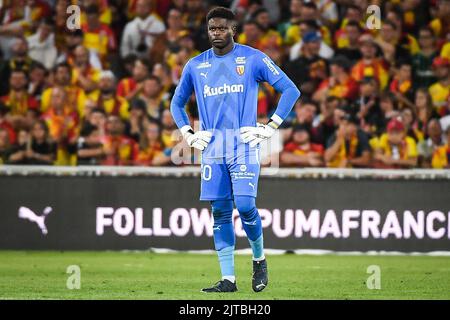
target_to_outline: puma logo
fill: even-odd
[[[254,191],[255,189],[255,188],[254,184],[253,184],[249,182],[249,187],[250,185],[253,189]]]
[[[208,72],[204,73],[202,73],[204,72],[200,73],[200,75],[205,77],[206,80],[207,78],[207,76]]]
[[[19,218],[28,220],[37,224],[43,234],[46,235],[48,232],[47,228],[45,224],[45,220],[48,215],[52,210],[52,208],[50,207],[46,207],[43,212],[42,215],[36,215],[33,211],[26,207],[20,207],[19,210],[18,214]]]

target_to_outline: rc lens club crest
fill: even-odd
[[[243,65],[237,65],[236,68],[237,73],[241,76],[243,75],[245,70],[245,66]]]

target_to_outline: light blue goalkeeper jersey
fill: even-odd
[[[185,66],[178,86],[175,91],[173,104],[184,107],[194,89],[198,108],[200,126],[198,130],[207,130],[212,132],[212,140],[203,153],[203,158],[215,158],[235,156],[244,152],[251,151],[249,145],[242,142],[239,136],[239,129],[244,126],[256,126],[258,91],[259,82],[267,82],[272,85],[283,79],[290,82],[291,86],[296,87],[278,66],[266,55],[260,51],[245,45],[234,44],[234,48],[228,54],[221,56],[216,55],[212,48],[191,59]],[[172,111],[176,123],[179,128],[190,123],[185,113],[178,115]],[[283,110],[277,109],[275,113],[283,113],[278,115],[281,119],[285,118],[292,108],[292,103]]]

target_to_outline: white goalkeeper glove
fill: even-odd
[[[194,132],[191,126],[187,125],[180,129],[181,132],[188,145],[202,151],[206,148],[211,140],[212,137],[212,133],[208,131],[200,131]]]
[[[278,126],[274,121],[270,121],[266,124],[257,123],[257,127],[243,127],[240,129],[240,133],[241,138],[244,143],[249,143],[250,147],[254,147],[264,140],[270,138],[275,132]]]

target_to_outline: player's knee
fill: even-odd
[[[257,214],[256,204],[255,202],[255,198],[251,196],[235,196],[235,199],[234,199],[236,207],[239,212],[240,216],[245,219],[253,220]]]
[[[214,200],[216,201],[211,201],[212,212],[214,219],[214,223],[217,224],[229,223],[232,221],[233,203],[231,200]]]

